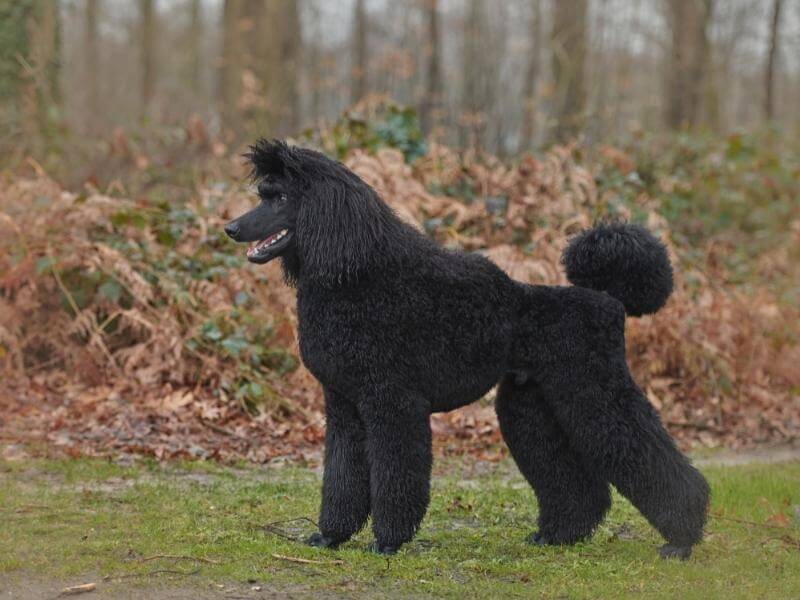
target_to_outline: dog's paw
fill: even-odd
[[[590,534],[570,532],[569,534],[559,533],[547,534],[537,531],[529,535],[526,539],[527,543],[538,546],[571,546],[590,537]]]
[[[378,554],[383,555],[393,555],[397,553],[400,547],[380,545],[377,541],[374,541],[368,545],[367,550],[369,552]]]
[[[306,540],[306,544],[315,547],[332,549],[336,549],[338,546],[340,544],[331,538],[326,537],[318,532],[313,534]]]
[[[659,548],[659,553],[662,559],[668,559],[675,558],[681,560],[688,560],[692,552],[692,546],[680,546],[669,544],[665,544]]]
[[[532,533],[526,538],[526,542],[532,545],[541,546],[553,545],[543,534],[538,531]]]

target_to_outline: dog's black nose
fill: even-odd
[[[235,222],[229,222],[224,228],[227,235],[233,239],[236,240],[239,234],[240,230],[239,225]]]

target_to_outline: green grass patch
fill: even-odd
[[[706,540],[688,563],[659,560],[656,551],[662,540],[626,501],[616,496],[611,514],[591,541],[569,548],[534,548],[523,542],[533,528],[537,512],[533,493],[508,462],[471,475],[453,461],[435,478],[430,511],[417,538],[389,560],[363,551],[371,538],[368,529],[335,553],[311,548],[264,529],[269,524],[290,538],[311,534],[314,525],[297,517],[317,518],[320,478],[316,472],[300,468],[229,468],[200,463],[118,465],[98,460],[0,462],[0,577],[5,580],[32,576],[62,578],[91,574],[100,582],[105,575],[131,586],[166,585],[199,586],[222,582],[246,585],[254,580],[269,590],[304,590],[310,594],[379,597],[415,596],[504,598],[515,597],[576,597],[787,598],[800,596],[800,525],[796,514],[800,503],[800,463],[705,469],[713,487],[713,507]],[[274,554],[316,561],[311,563],[290,562]],[[179,555],[201,560],[151,558],[158,555]]]

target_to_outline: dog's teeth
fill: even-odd
[[[279,232],[270,236],[268,238],[256,243],[247,249],[247,256],[252,256],[275,244],[289,233],[288,229],[284,229]]]

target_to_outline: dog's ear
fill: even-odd
[[[328,287],[355,281],[384,266],[390,260],[389,243],[396,230],[396,218],[391,210],[378,196],[374,190],[342,166],[335,165],[344,172],[312,179],[297,216],[297,243],[303,278],[308,278]]]
[[[255,144],[251,145],[244,157],[251,165],[250,177],[256,182],[268,176],[281,177],[285,176],[289,173],[298,169],[298,158],[295,151],[283,141],[277,140],[260,139]]]

